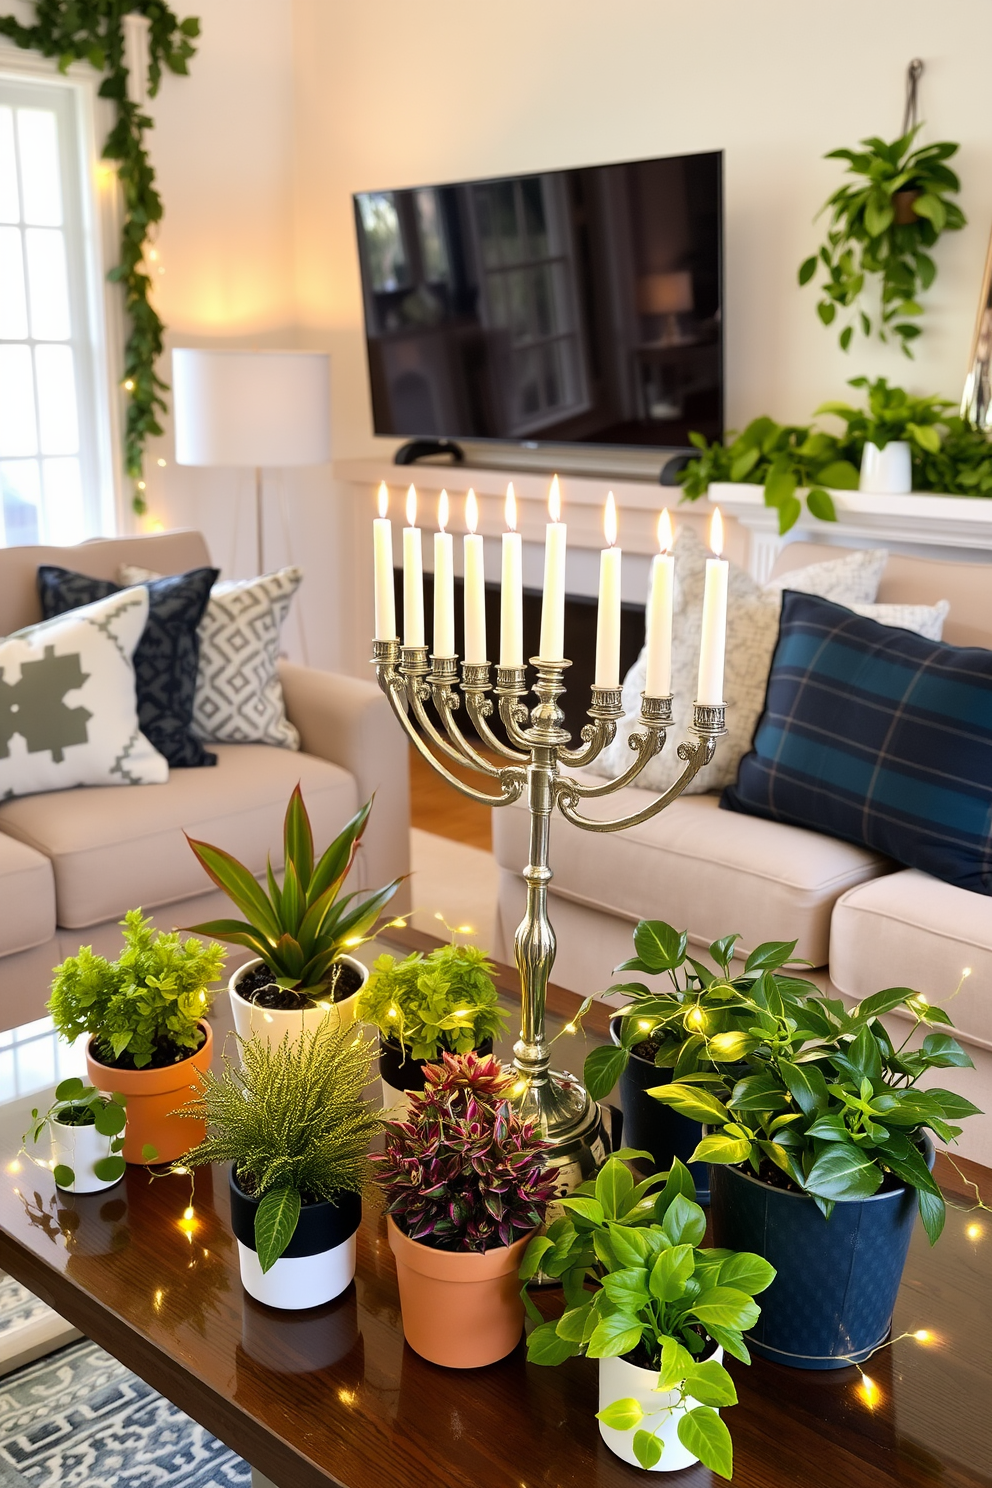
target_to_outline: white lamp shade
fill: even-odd
[[[234,351],[184,348],[172,350],[172,375],[176,463],[189,466],[278,467],[323,464],[330,459],[330,359],[327,353],[268,351]]]

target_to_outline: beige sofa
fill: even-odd
[[[721,810],[716,795],[683,796],[659,816],[634,829],[614,834],[583,833],[556,814],[552,827],[550,911],[559,942],[553,980],[584,995],[610,985],[613,967],[631,954],[631,929],[639,918],[661,918],[689,931],[691,944],[702,948],[722,934],[741,932],[743,952],[764,940],[798,940],[797,953],[820,969],[817,980],[850,998],[860,998],[886,986],[905,985],[921,991],[934,1003],[947,1005],[976,1065],[976,1071],[940,1071],[940,1083],[956,1088],[992,1114],[992,900],[902,868],[865,849],[809,831]],[[989,567],[893,556],[887,564],[877,599],[882,602],[951,603],[943,637],[952,644],[992,647],[992,574]],[[525,893],[520,870],[527,860],[527,811],[522,803],[493,812],[494,851],[500,868],[496,956],[512,961],[513,932],[524,911]],[[648,792],[630,788],[608,799],[584,803],[584,812],[604,819],[637,811],[651,799]],[[967,1123],[960,1151],[992,1166],[992,1115]],[[784,548],[774,572],[778,573],[838,555],[838,548],[798,542]],[[958,995],[948,1004],[966,967],[971,970]]]
[[[264,876],[267,852],[278,870],[282,865],[282,819],[292,788],[300,781],[318,843],[326,843],[374,791],[377,801],[353,871],[353,886],[372,889],[409,870],[409,797],[407,747],[376,684],[284,663],[281,672],[288,714],[301,735],[301,752],[260,745],[218,745],[216,768],[174,769],[165,785],[85,788],[12,799],[0,805],[0,1028],[7,1029],[42,1015],[53,965],[85,942],[106,953],[120,944],[119,920],[127,908],[139,905],[166,929],[232,913],[228,900],[210,886],[182,833],[223,846]],[[0,635],[41,619],[34,575],[39,564],[56,564],[115,581],[121,562],[174,574],[211,562],[203,537],[194,531],[97,541],[70,548],[14,547],[0,550]],[[407,907],[406,885],[396,906]]]

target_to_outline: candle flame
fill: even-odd
[[[475,534],[478,526],[478,504],[474,489],[470,488],[467,494],[466,501],[466,524],[468,529],[471,534]]]
[[[658,518],[657,533],[659,548],[662,553],[669,553],[673,546],[673,532],[672,523],[669,511],[665,507]]]
[[[438,524],[440,532],[445,533],[449,518],[449,499],[446,490],[442,489],[439,499],[438,510]]]
[[[386,484],[383,480],[378,489],[378,511],[379,517],[383,519],[387,516],[389,499],[388,489]]]
[[[507,487],[505,506],[505,517],[506,525],[509,531],[515,532],[517,527],[517,508],[514,487],[511,480]]]
[[[616,507],[614,496],[611,490],[607,497],[604,514],[604,530],[607,543],[611,547],[615,546],[617,540],[618,530]]]
[[[724,543],[724,533],[722,517],[719,508],[715,507],[713,512],[710,529],[710,547],[716,557],[720,557],[723,551]]]
[[[561,518],[561,499],[558,475],[554,474],[550,486],[548,503],[550,518],[553,523],[559,523]]]
[[[412,528],[416,527],[417,507],[417,495],[415,487],[412,483],[408,488],[406,500],[406,509],[407,527]]]

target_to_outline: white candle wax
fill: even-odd
[[[645,693],[649,697],[665,697],[671,695],[671,669],[674,584],[674,559],[670,554],[662,553],[655,556],[652,563],[647,608],[647,647]]]
[[[516,532],[503,533],[502,542],[501,622],[499,666],[504,669],[523,666],[522,606],[522,535]]]
[[[403,531],[403,557],[404,645],[409,646],[421,646],[425,644],[421,532],[419,528],[407,526]]]
[[[434,534],[434,620],[433,655],[440,657],[451,657],[455,656],[454,606],[453,540],[451,534],[442,531]]]
[[[599,597],[598,606],[595,681],[596,687],[613,688],[619,686],[621,598],[621,549],[610,547],[601,551]]]
[[[540,657],[548,661],[564,660],[564,619],[566,551],[567,526],[560,522],[550,522],[546,527],[544,583],[540,640]]]
[[[706,561],[700,654],[696,701],[702,704],[715,705],[723,703],[728,578],[729,566],[726,560],[711,558]]]
[[[470,532],[464,536],[464,596],[465,650],[464,659],[467,664],[481,664],[487,661],[486,647],[485,582],[483,537]]]
[[[375,638],[380,641],[397,639],[392,547],[392,525],[390,519],[379,517],[373,521],[374,546]]]

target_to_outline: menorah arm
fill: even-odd
[[[620,786],[628,777],[623,777],[601,789],[583,793],[578,783],[566,778],[559,779],[556,786],[557,804],[563,816],[578,827],[595,832],[615,832],[638,825],[659,814],[681,795],[692,780],[712,758],[715,751],[715,739],[707,738],[692,742],[686,741],[679,745],[678,754],[687,764],[680,778],[665,792],[640,811],[621,818],[599,821],[581,816],[575,808],[582,795],[603,795]]]
[[[569,779],[571,789],[569,794],[576,799],[588,799],[607,796],[635,782],[650,760],[662,750],[666,738],[665,729],[651,727],[642,732],[631,734],[628,741],[630,748],[636,751],[636,758],[630,767],[620,775],[597,785],[593,785]]]
[[[629,747],[636,751],[637,757],[632,765],[618,777],[601,785],[594,786],[573,781],[572,797],[592,798],[611,794],[636,780],[647,764],[663,748],[667,730],[672,720],[672,696],[654,697],[642,694],[640,719],[641,731],[631,734],[628,740]],[[594,705],[589,714],[595,718],[614,718],[622,714],[619,690],[607,696],[608,707],[600,706],[602,690],[593,688]],[[579,757],[579,752],[562,751],[559,756],[562,763],[574,767],[588,762],[587,757]],[[616,724],[612,723],[610,739],[615,735]],[[583,729],[583,737],[587,737],[587,729]]]
[[[463,759],[481,772],[491,776],[498,776],[499,769],[477,751],[463,734],[454,718],[454,712],[458,708],[460,699],[454,689],[451,667],[457,672],[457,662],[452,658],[439,659],[434,658],[434,669],[429,680],[435,707],[450,737]]]
[[[465,695],[466,708],[476,731],[487,746],[502,757],[520,765],[529,764],[529,756],[511,748],[498,737],[489,726],[487,720],[493,710],[492,700],[478,692],[466,690]]]
[[[517,698],[510,696],[501,696],[499,702],[499,713],[509,740],[530,756],[531,741],[519,725],[528,718],[528,710]]]

